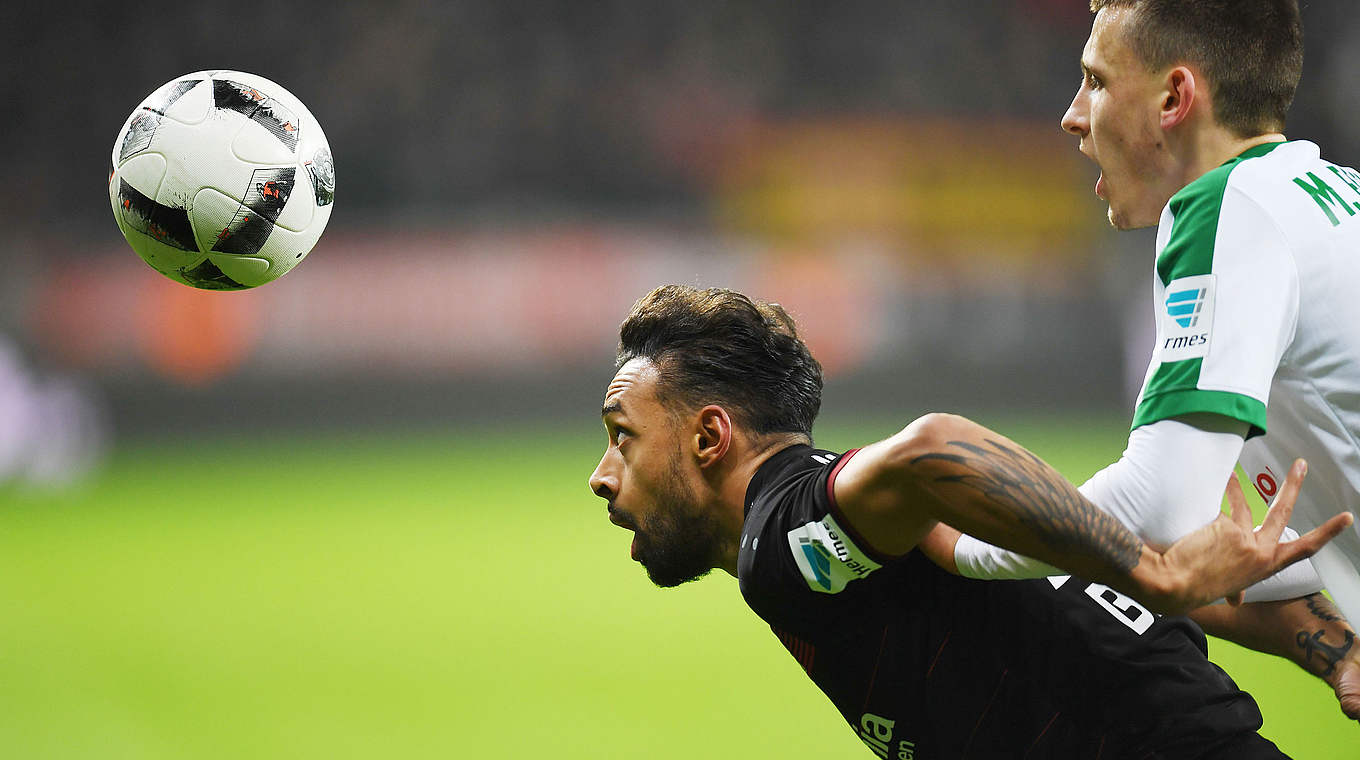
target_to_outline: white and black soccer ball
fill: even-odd
[[[115,218],[128,243],[149,265],[171,279],[200,289],[242,290],[270,282],[291,270],[314,246],[329,220],[334,194],[334,166],[329,146],[319,124],[302,102],[271,80],[238,71],[202,71],[176,78],[156,90],[133,111],[114,142],[108,190]]]

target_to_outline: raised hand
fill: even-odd
[[[1295,540],[1281,543],[1279,539],[1290,518],[1307,466],[1303,460],[1296,460],[1260,527],[1253,528],[1252,515],[1236,477],[1230,477],[1226,489],[1231,515],[1221,515],[1214,521],[1176,542],[1162,556],[1171,577],[1179,579],[1170,586],[1168,598],[1156,601],[1163,610],[1185,611],[1221,599],[1239,605],[1245,588],[1278,572],[1290,564],[1312,556],[1324,545],[1352,523],[1352,515],[1341,513]]]

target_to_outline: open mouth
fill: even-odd
[[[641,547],[641,538],[635,525],[619,511],[615,509],[610,505],[608,509],[610,522],[619,527],[632,531],[634,534],[630,547],[630,557],[635,561],[640,561]]]

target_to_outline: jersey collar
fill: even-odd
[[[745,496],[744,515],[748,514],[760,494],[792,467],[816,449],[806,444],[794,444],[774,454],[762,463],[748,485]]]
[[[1274,141],[1256,145],[1249,148],[1234,158],[1224,164],[1239,160],[1243,160],[1260,157],[1268,154],[1277,148],[1285,144],[1288,141]]]

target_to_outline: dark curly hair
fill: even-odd
[[[691,410],[711,403],[723,406],[737,421],[758,435],[793,432],[809,436],[820,407],[823,382],[821,367],[798,336],[793,319],[777,304],[755,301],[736,291],[718,288],[701,289],[680,285],[668,285],[657,288],[639,300],[621,326],[616,368],[635,358],[646,358],[656,367],[659,377],[658,391],[664,401],[677,400]]]
[[[1091,12],[1129,7],[1133,12],[1128,40],[1133,52],[1153,71],[1184,62],[1199,66],[1211,80],[1216,121],[1242,138],[1282,130],[1301,75],[1303,58],[1302,26],[1297,0],[1090,0]]]

